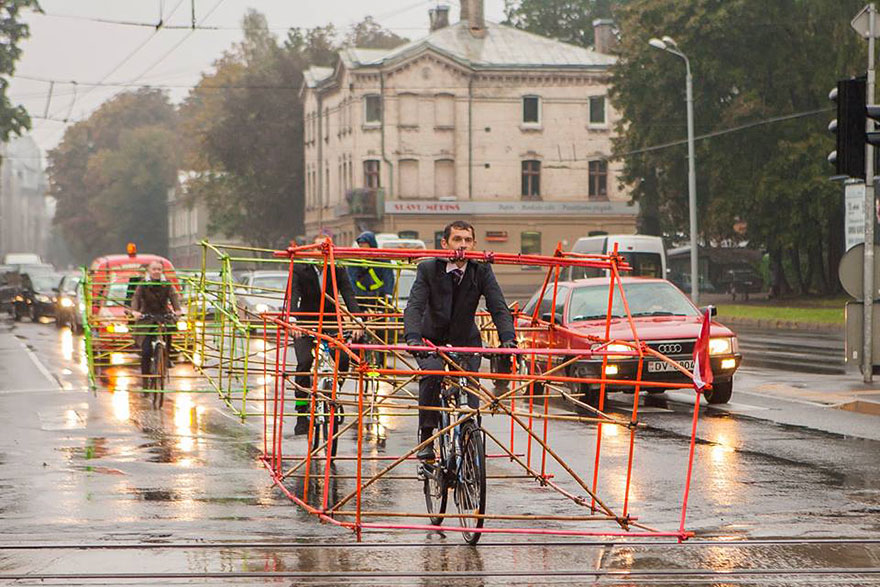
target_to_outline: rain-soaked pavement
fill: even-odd
[[[672,541],[617,540],[509,534],[485,535],[477,547],[464,546],[457,533],[369,532],[358,545],[349,531],[321,523],[293,504],[272,483],[258,459],[262,445],[262,418],[237,419],[214,394],[173,394],[159,411],[137,392],[134,374],[121,370],[96,392],[87,389],[80,338],[53,325],[24,323],[0,332],[0,582],[66,584],[369,584],[482,585],[486,584],[845,585],[880,584],[880,417],[830,409],[821,398],[773,393],[779,389],[820,389],[842,376],[807,375],[743,368],[729,406],[702,407],[687,524],[697,538],[680,545]],[[638,432],[629,510],[646,525],[665,530],[678,529],[692,413],[687,394],[677,393],[639,408],[647,429]],[[520,472],[508,459],[491,460],[487,510],[494,513],[567,515],[583,512],[560,496],[528,480],[508,478]],[[407,463],[365,494],[364,508],[422,513],[425,507],[414,464]],[[625,488],[628,433],[605,425],[598,494],[619,512]],[[578,422],[553,422],[551,443],[582,476],[591,470],[596,426]],[[410,419],[388,417],[386,444],[370,448],[375,456],[400,454],[413,444],[414,426]],[[571,521],[520,522],[491,520],[490,527],[572,528]],[[187,366],[177,366],[177,386],[202,388]],[[483,425],[497,435],[510,434],[505,420],[485,416]],[[330,499],[348,494],[354,481],[342,477],[332,487]],[[619,395],[610,410],[628,418],[627,402]],[[565,472],[548,458],[546,470],[562,482]],[[352,437],[341,440],[340,453],[354,454]],[[342,461],[334,472],[343,476],[355,470]],[[305,440],[291,439],[287,445],[304,449]],[[518,434],[516,451],[524,451],[524,438]],[[553,412],[570,413],[560,404]]]

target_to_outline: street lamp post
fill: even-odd
[[[649,44],[653,47],[666,51],[683,59],[686,66],[686,90],[688,162],[688,190],[690,241],[691,293],[692,302],[699,304],[699,283],[698,260],[696,194],[696,185],[694,139],[693,88],[691,68],[688,57],[679,49],[675,41],[670,36],[665,36],[661,39],[655,38],[650,39]]]

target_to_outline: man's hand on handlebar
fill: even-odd
[[[516,339],[511,339],[501,343],[501,348],[511,349],[516,348],[518,348],[518,344]]]
[[[428,358],[430,352],[428,351],[412,349],[408,349],[408,353],[415,358],[420,359]],[[407,339],[407,345],[411,347],[423,346],[422,342],[416,339]]]

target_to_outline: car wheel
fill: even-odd
[[[586,383],[579,383],[573,382],[568,385],[572,395],[576,400],[591,407],[598,409],[599,401],[599,388],[591,389],[591,385]],[[594,412],[575,402],[575,410],[577,413],[590,416],[595,415]]]
[[[713,405],[716,404],[726,404],[730,399],[732,394],[733,380],[731,379],[724,381],[717,381],[713,382],[713,389],[704,391],[704,394],[708,403]]]

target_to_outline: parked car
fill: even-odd
[[[689,369],[693,369],[693,348],[701,328],[703,317],[701,310],[694,306],[684,293],[667,280],[625,277],[621,279],[632,318],[640,340]],[[517,327],[528,327],[537,305],[537,318],[549,322],[551,318],[565,330],[556,330],[551,338],[546,331],[523,334],[521,346],[529,348],[595,348],[597,344],[584,337],[593,336],[604,339],[609,292],[609,279],[601,277],[559,283],[554,308],[552,287],[538,301],[539,289],[517,317]],[[714,320],[711,325],[710,360],[715,379],[713,389],[704,394],[710,404],[727,403],[732,395],[734,374],[741,363],[736,334]],[[644,361],[643,380],[676,383],[690,383],[689,379],[665,361],[651,358]],[[633,341],[632,331],[621,301],[619,290],[615,289],[610,322],[610,340]],[[606,377],[632,380],[636,378],[638,359],[629,355],[610,356],[605,373]],[[581,359],[567,369],[566,374],[579,377],[599,377],[602,366],[602,356]],[[571,385],[573,395],[590,405],[598,406],[600,384],[575,383]],[[606,391],[633,392],[633,386],[606,384]],[[631,347],[621,343],[608,345],[607,351],[631,352]],[[666,391],[662,387],[642,389],[651,393]],[[569,357],[553,359],[556,365]]]
[[[736,267],[728,269],[722,273],[717,282],[718,290],[731,294],[732,300],[735,301],[738,295],[748,302],[749,294],[760,293],[764,288],[763,280],[759,273],[751,267],[745,266],[743,267]]]
[[[80,333],[83,329],[84,298],[81,285],[82,279],[82,274],[78,272],[64,275],[59,284],[55,310],[56,326],[60,328],[67,325],[75,333]]]

